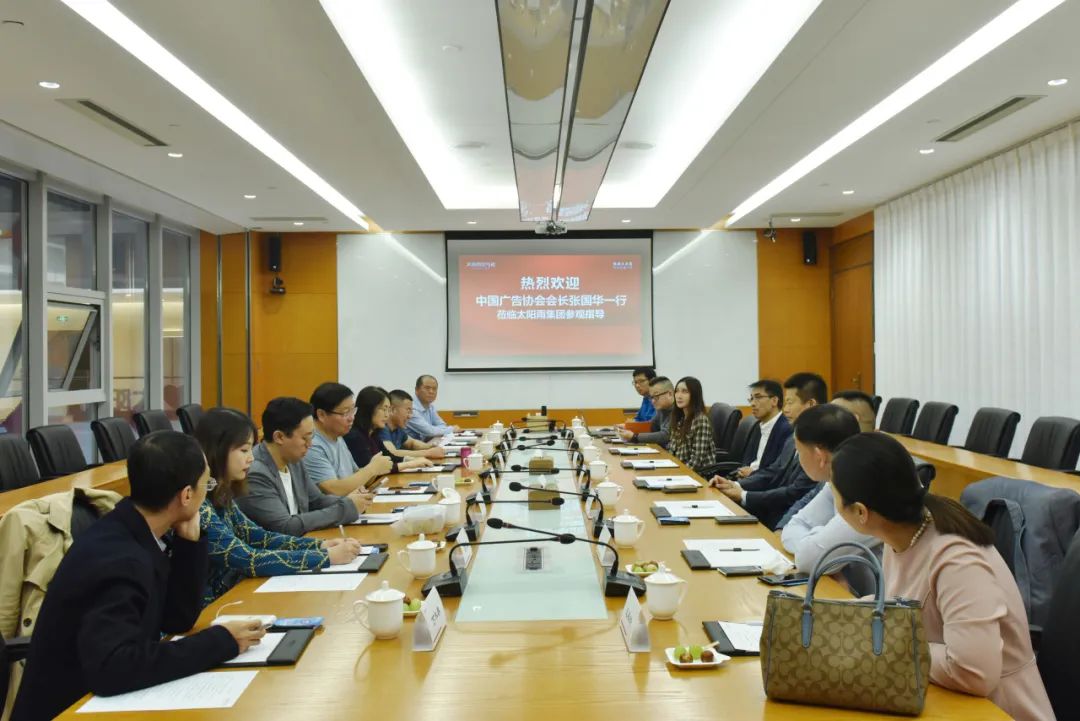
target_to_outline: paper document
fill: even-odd
[[[731,516],[735,514],[719,501],[713,500],[701,500],[699,501],[655,501],[654,505],[664,508],[673,516],[679,516],[691,518],[710,518],[720,516]]]
[[[393,495],[385,494],[377,495],[371,500],[375,504],[396,504],[423,503],[431,500],[434,494],[426,493],[428,494],[408,495]]]
[[[653,490],[660,490],[666,488],[701,488],[701,483],[690,476],[682,475],[676,476],[636,476],[635,480],[643,482],[647,484],[647,488]]]
[[[728,538],[730,539],[685,539],[684,544],[687,549],[700,551],[713,568],[733,566],[759,566],[763,568],[784,557],[764,539]]]
[[[388,525],[394,523],[401,518],[401,514],[390,513],[384,514],[366,513],[361,515],[358,519],[349,525]]]
[[[655,460],[630,460],[624,462],[629,464],[629,467],[635,470],[646,470],[670,468],[679,468],[677,463],[668,459],[657,459]]]
[[[274,632],[272,633],[267,633],[261,638],[259,643],[250,647],[245,651],[234,658],[224,663],[224,665],[265,663],[268,659],[270,655],[277,647],[285,636],[285,632]]]
[[[657,449],[641,446],[628,446],[624,448],[618,449],[618,453],[622,455],[643,455],[660,454]]]
[[[421,495],[430,492],[422,488],[420,489],[407,488],[381,488],[374,494],[379,496],[386,495]],[[425,489],[428,484],[425,483]]]
[[[162,711],[192,709],[231,708],[259,672],[234,670],[226,672],[206,672],[137,691],[109,697],[94,696],[79,709],[77,713]]]
[[[438,473],[447,470],[447,466],[443,465],[433,465],[424,467],[410,468],[399,471],[405,473]]]
[[[366,577],[367,573],[332,573],[328,574],[311,574],[271,577],[256,589],[256,593],[315,592],[351,591],[356,589]]]
[[[349,563],[343,564],[329,565],[321,569],[321,573],[358,573],[360,566],[368,560],[368,555],[359,555]],[[304,574],[314,573],[314,571],[303,571]]]
[[[719,621],[718,624],[731,643],[732,647],[736,650],[751,653],[758,653],[760,646],[760,640],[763,628],[762,624],[749,624],[726,622]]]

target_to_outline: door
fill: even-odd
[[[836,272],[832,276],[832,376],[834,391],[856,389],[874,395],[875,384],[874,369],[873,284],[873,263],[867,263]]]

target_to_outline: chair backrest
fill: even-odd
[[[1080,616],[1076,611],[1080,606],[1080,532],[1071,541],[1057,577],[1057,582],[1053,588],[1042,633],[1037,660],[1040,673],[1055,714],[1058,719],[1080,718],[1080,696],[1075,692],[1080,686],[1080,665],[1076,658],[1076,650],[1080,645]]]
[[[880,395],[872,395],[872,406],[876,417],[878,413],[883,400]]]
[[[84,470],[88,464],[77,438],[71,428],[65,425],[49,425],[32,429],[26,434],[42,477],[52,477],[74,473]]]
[[[134,432],[129,424],[125,419],[117,417],[112,417],[91,421],[91,428],[104,462],[113,462],[126,459],[136,440]]]
[[[878,428],[884,432],[908,435],[912,432],[919,404],[918,400],[907,398],[891,398],[885,405]]]
[[[936,476],[936,467],[931,463],[919,458],[913,458],[917,475],[921,483],[926,490],[929,490],[932,482]]]
[[[752,443],[755,449],[760,439],[760,426],[756,418],[752,415],[748,415],[739,422],[732,440],[729,452],[730,459],[741,462]]]
[[[740,420],[742,416],[741,411],[727,404],[721,403],[713,403],[709,410],[709,416],[713,431],[715,445],[718,450],[726,450],[730,448]]]
[[[1063,417],[1042,417],[1035,421],[1029,433],[1021,459],[1023,463],[1059,470],[1075,470],[1080,456],[1080,420]]]
[[[948,403],[931,401],[924,404],[918,416],[911,434],[913,438],[940,444],[947,445],[958,410],[958,406]]]
[[[970,451],[1000,457],[1007,457],[1014,438],[1016,427],[1021,418],[1020,413],[1006,409],[986,407],[978,410],[974,417],[963,448]]]
[[[203,414],[203,408],[197,402],[178,407],[177,412],[182,430],[186,434],[193,435],[196,427]]]
[[[171,422],[165,412],[161,410],[146,410],[134,414],[134,421],[140,437],[152,432],[162,430],[174,430]]]
[[[31,452],[30,446],[26,439],[16,435],[8,434],[1,434],[0,439],[0,491],[6,491],[30,485],[39,482],[41,478]]]

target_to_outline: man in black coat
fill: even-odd
[[[131,495],[79,537],[60,564],[48,588],[32,637],[27,666],[13,710],[12,721],[27,721],[54,718],[86,694],[115,695],[171,681],[215,667],[254,644],[264,634],[257,623],[245,622],[212,627],[177,642],[162,640],[162,635],[188,631],[198,618],[208,569],[207,538],[201,537],[198,510],[208,491],[209,471],[201,448],[192,437],[173,431],[157,431],[137,440],[127,461]]]

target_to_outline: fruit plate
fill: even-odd
[[[420,610],[418,609],[415,611],[411,611],[407,610],[403,610],[403,614],[405,618],[414,617],[419,614]]]
[[[634,564],[626,564],[625,568],[627,572],[639,577],[643,578],[658,572],[660,563],[656,562],[658,567],[657,570],[649,571],[645,571],[637,572],[633,570]]]
[[[675,647],[665,648],[665,655],[669,664],[681,669],[701,669],[714,668],[718,667],[731,658],[714,650],[714,661],[710,662],[705,662],[700,660],[696,660],[690,663],[685,663],[678,661],[674,654]]]

